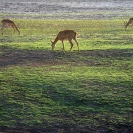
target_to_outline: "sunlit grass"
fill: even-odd
[[[53,20],[55,21],[49,20],[17,20],[19,21],[15,21],[20,29],[22,35],[18,36],[17,33],[13,36],[11,38],[8,34],[10,33],[5,33],[5,36],[1,38],[2,45],[7,46],[25,49],[31,49],[31,47],[43,49],[51,49],[51,44],[50,40],[54,40],[59,31],[66,29],[72,29],[78,32],[80,35],[78,39],[80,45],[80,49],[82,50],[103,49],[129,49],[133,48],[132,41],[133,40],[132,33],[132,29],[129,27],[126,31],[124,28],[123,24],[121,20],[83,20],[85,21],[79,20]],[[62,45],[60,41],[59,41],[56,46],[58,50],[62,48]],[[70,45],[67,41],[65,46],[67,50],[70,48]],[[74,50],[78,50],[75,44],[74,46]],[[9,28],[5,31],[9,32]]]

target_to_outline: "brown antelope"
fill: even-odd
[[[15,23],[11,20],[7,19],[4,19],[1,21],[2,25],[2,30],[1,28],[2,32],[2,36],[3,35],[3,31],[5,27],[11,27],[9,28],[14,29],[14,34],[16,29],[17,30],[19,35],[20,35],[20,32]]]
[[[71,45],[70,50],[71,52],[73,45],[72,41],[73,39],[76,43],[78,48],[78,53],[79,51],[79,47],[78,43],[76,39],[77,34],[78,35],[75,31],[71,30],[63,30],[65,31],[60,31],[54,41],[53,43],[51,40],[52,44],[51,47],[52,45],[52,51],[54,51],[55,45],[56,44],[58,40],[62,41],[63,48],[63,52],[65,52],[64,45],[64,40],[68,40]]]
[[[129,24],[132,24],[133,27],[133,18],[130,18],[128,22],[124,22],[125,30]]]

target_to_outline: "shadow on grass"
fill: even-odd
[[[65,65],[69,64],[76,65],[84,65],[91,66],[104,65],[106,64],[102,64],[99,60],[104,58],[111,59],[123,60],[124,59],[129,60],[132,58],[133,54],[133,50],[125,49],[127,50],[103,50],[85,51],[81,51],[80,55],[78,53],[74,51],[70,53],[65,52],[67,53],[63,54],[60,50],[60,52],[56,52],[40,50],[37,51],[33,50],[27,51],[29,50],[19,50],[3,46],[5,47],[1,47],[0,64],[1,67],[5,67],[15,65],[13,66],[20,65],[25,65],[23,66],[30,65],[38,66],[43,65]],[[99,119],[103,117],[99,117],[94,119],[104,124],[100,129],[100,127],[96,127],[96,129],[90,127],[85,125],[86,126],[76,123],[77,124],[67,123],[69,117],[76,120],[76,117],[80,117],[82,118],[88,116],[92,116],[89,114],[83,114],[84,112],[80,114],[78,112],[72,116],[73,114],[68,115],[66,110],[61,110],[65,112],[61,113],[64,118],[65,123],[61,122],[48,124],[47,122],[42,124],[46,126],[45,127],[45,128],[39,126],[39,124],[34,126],[21,125],[20,122],[16,123],[16,127],[0,127],[0,131],[3,133],[58,133],[123,133],[121,132],[128,133],[132,133],[133,131],[133,125],[130,124],[132,123],[125,123],[121,124],[117,123],[114,125],[108,119],[112,119],[110,118],[106,118],[106,120],[104,121]],[[36,105],[39,101],[39,100],[47,95],[54,101],[55,101],[62,105],[65,104],[65,106],[73,106],[71,105],[80,106],[87,106],[89,102],[90,104],[90,108],[92,103],[93,105],[94,100],[93,98],[90,102],[90,98],[86,99],[87,95],[85,98],[84,92],[80,94],[76,91],[71,91],[67,89],[66,90],[67,86],[63,89],[58,86],[58,89],[53,86],[42,81],[42,83],[38,85],[38,83],[34,78],[34,80],[33,84],[30,84],[30,80],[23,80],[26,82],[20,82],[20,84],[17,80],[14,84],[17,86],[22,87],[21,89],[21,90],[24,95],[21,94],[20,90],[15,89],[10,91],[14,91],[13,96],[18,96],[18,100],[24,99],[25,101],[28,100],[34,104]],[[42,95],[37,97],[32,96],[31,99],[26,99],[25,95],[28,93],[28,88],[31,87],[34,94],[35,89],[43,88]],[[106,86],[115,86],[117,89],[117,83],[106,83]],[[109,103],[106,103],[104,99],[101,102],[103,106],[107,105]],[[46,102],[42,100],[41,102],[40,100],[40,105],[45,103]],[[124,82],[120,85],[130,84]],[[110,61],[108,61],[106,65],[110,65]],[[109,128],[110,124],[114,129]],[[66,80],[66,86],[69,81]],[[109,116],[104,116],[104,118],[106,117],[111,117]],[[59,84],[56,81],[55,84]],[[88,124],[93,123],[92,121]],[[96,84],[99,86],[99,83]],[[132,82],[130,83],[132,86]],[[22,89],[23,87],[24,89],[23,91]],[[4,95],[3,98],[5,98]],[[10,107],[9,105],[8,108]]]
[[[37,126],[32,127],[28,126],[11,127],[5,127],[7,126],[1,127],[0,128],[1,133],[133,133],[133,127],[129,125],[128,124],[128,123],[124,125],[123,124],[117,125],[117,130],[114,131],[110,130],[107,131],[103,130],[98,130],[94,131],[90,128],[91,129],[87,128],[83,128],[83,127],[79,125],[79,127],[75,128],[75,126],[73,125],[68,125],[66,124],[67,125],[59,124],[61,125],[57,124],[53,125],[55,126],[50,126],[46,128],[44,128]]]
[[[0,127],[0,129],[1,133],[133,133],[133,127],[129,125],[128,124],[128,123],[124,125],[123,124],[117,125],[117,129],[112,131],[113,130],[110,130],[106,131],[102,129],[103,130],[98,130],[94,131],[90,128],[91,129],[87,128],[83,128],[83,127],[79,125],[80,126],[75,129],[75,126],[71,125],[67,125],[59,124],[61,125],[57,124],[57,125],[55,124],[54,126],[50,126],[46,128],[43,128],[38,126],[38,127],[36,126],[32,127],[28,126],[12,127],[8,128],[10,127]]]
[[[101,64],[101,63],[100,59],[105,58],[110,60],[111,59],[116,59],[120,60],[124,59],[124,58],[128,60],[129,59],[132,57],[133,57],[133,49],[114,50],[91,50],[81,51],[78,55],[77,51],[72,51],[71,53],[67,52],[65,54],[61,51],[55,51],[55,52],[43,50],[25,50],[15,49],[5,46],[1,46],[0,48],[1,52],[0,57],[0,67],[4,67],[14,65],[31,65],[35,66],[44,65],[65,65],[69,64],[74,65],[85,65],[90,66],[105,65],[109,65],[110,63],[110,61],[105,64]]]

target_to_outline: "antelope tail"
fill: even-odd
[[[80,36],[80,34],[76,32],[76,36]]]

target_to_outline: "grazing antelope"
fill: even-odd
[[[124,22],[125,30],[129,24],[132,24],[133,27],[133,18],[130,18],[128,22]]]
[[[2,25],[2,30],[1,28],[2,32],[2,36],[3,35],[3,31],[5,27],[11,27],[9,28],[14,29],[14,34],[16,29],[17,30],[19,35],[20,35],[20,32],[15,23],[11,20],[7,19],[4,19],[1,21]]]
[[[63,52],[65,52],[64,45],[64,40],[68,40],[71,45],[70,50],[71,52],[73,45],[72,41],[73,39],[76,43],[78,48],[78,53],[79,51],[79,47],[78,43],[76,39],[77,34],[78,35],[75,31],[71,30],[63,30],[65,31],[60,31],[54,41],[53,43],[51,40],[52,44],[51,47],[52,45],[52,51],[54,51],[55,45],[56,44],[58,40],[62,41],[63,48]]]

